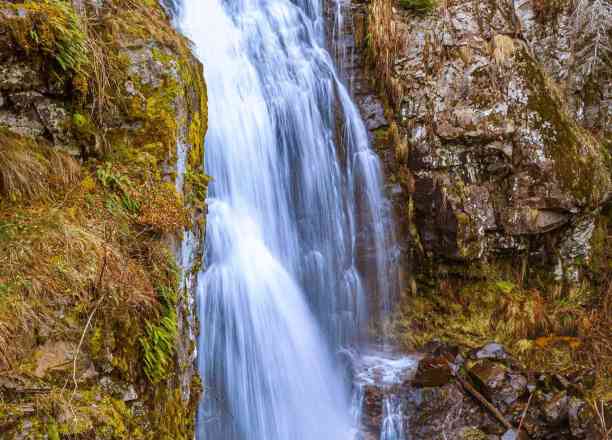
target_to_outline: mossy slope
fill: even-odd
[[[192,439],[199,388],[198,378],[193,375],[188,396],[182,391],[183,372],[193,368],[176,346],[191,311],[184,309],[192,292],[182,289],[184,273],[177,265],[175,251],[185,229],[193,230],[200,244],[207,178],[203,172],[203,140],[206,127],[206,94],[201,65],[192,57],[188,42],[173,30],[166,15],[156,3],[139,3],[121,0],[82,4],[78,11],[70,2],[46,0],[0,4],[0,68],[11,74],[0,85],[0,92],[9,99],[0,103],[4,117],[0,130],[0,426],[3,438]],[[25,130],[13,120],[22,120],[40,109],[54,109],[46,119],[37,112],[46,130]],[[185,162],[185,170],[176,169],[179,161]],[[31,81],[9,81],[13,78],[27,78]]]

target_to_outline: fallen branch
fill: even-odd
[[[455,376],[464,389],[483,405],[504,427],[508,430],[514,429],[512,425],[508,422],[497,408],[491,403],[479,392],[465,379],[458,374],[455,375]]]

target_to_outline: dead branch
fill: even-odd
[[[525,417],[527,412],[530,405],[530,403],[534,394],[533,392],[532,392],[529,397],[527,404],[524,410],[519,423],[518,432],[520,433],[523,423]]]
[[[464,389],[484,406],[505,428],[509,430],[513,429],[513,426],[509,423],[498,409],[491,403],[479,392],[465,379],[459,374],[456,374],[455,376]]]

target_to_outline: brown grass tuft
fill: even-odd
[[[62,189],[76,182],[80,175],[80,164],[66,153],[38,143],[31,139],[12,133],[0,128],[0,195],[14,202],[20,199],[36,200],[49,195],[50,189]]]

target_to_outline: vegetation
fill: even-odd
[[[596,242],[609,242],[612,233],[605,216],[601,216],[594,241],[594,256],[588,266],[589,271],[582,285],[572,287],[564,286],[552,278],[550,273],[533,265],[527,275],[521,270],[522,264],[500,260],[495,263],[472,263],[467,269],[441,263],[439,275],[423,271],[418,278],[418,287],[414,293],[404,292],[400,308],[395,317],[386,324],[398,343],[408,350],[417,349],[432,340],[443,340],[467,349],[475,348],[493,340],[501,343],[531,370],[565,374],[595,372],[592,393],[605,400],[612,398],[608,392],[612,383],[612,350],[609,346],[612,324],[612,272],[610,251]]]
[[[88,60],[88,50],[86,44],[86,37],[80,20],[70,3],[62,0],[45,0],[41,1],[27,1],[23,3],[3,3],[3,7],[15,12],[14,17],[7,19],[5,24],[9,29],[19,47],[29,56],[39,52],[53,60],[58,68],[63,72],[84,73]]]
[[[412,11],[419,14],[424,14],[429,13],[435,9],[436,5],[436,0],[399,0],[399,5],[404,9]]]
[[[193,384],[191,399],[186,402],[179,388],[177,356],[174,350],[180,316],[177,311],[180,294],[178,270],[169,247],[191,223],[197,209],[202,209],[208,180],[203,173],[203,139],[206,126],[206,95],[200,66],[191,55],[188,41],[175,33],[159,4],[114,0],[96,6],[88,2],[77,12],[69,1],[58,0],[30,1],[19,3],[1,2],[0,30],[7,30],[20,61],[34,66],[66,101],[69,117],[63,128],[81,152],[77,158],[44,139],[27,137],[0,125],[0,376],[15,384],[3,388],[0,404],[0,431],[9,436],[31,426],[25,435],[34,438],[86,438],[94,432],[101,438],[151,439],[151,431],[164,434],[160,438],[185,439],[193,437],[193,413],[198,397],[198,383]],[[188,150],[185,186],[176,191],[176,146],[180,141]],[[129,385],[135,387],[137,403],[123,399]],[[142,56],[159,64],[157,72],[138,62]],[[141,42],[141,48],[125,42]]]
[[[175,342],[177,337],[176,294],[168,289],[161,287],[158,296],[162,305],[162,310],[161,317],[156,321],[146,321],[146,335],[139,339],[144,353],[143,357],[144,361],[144,371],[147,377],[152,383],[156,383],[170,375],[173,358]]]

